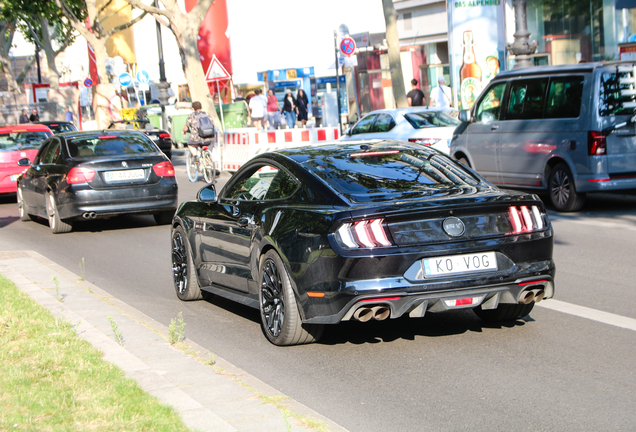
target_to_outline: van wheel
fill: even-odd
[[[465,157],[461,157],[457,160],[461,163],[470,168],[471,167],[469,162],[468,161]]]
[[[568,166],[564,163],[559,163],[554,167],[550,173],[548,183],[548,190],[552,204],[558,211],[565,212],[571,212],[580,210],[583,206],[586,195],[585,193],[577,193],[572,174]]]

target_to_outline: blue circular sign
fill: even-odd
[[[131,84],[132,82],[132,76],[128,73],[121,73],[118,78],[120,85],[125,86],[127,86]]]
[[[356,47],[355,41],[351,38],[350,37],[347,37],[343,38],[340,45],[340,49],[343,54],[347,56],[351,56],[355,51]]]
[[[91,87],[93,83],[93,82],[90,78],[86,78],[84,81],[84,86],[87,87]]]
[[[149,76],[148,72],[144,71],[145,70],[141,70],[137,72],[136,76],[138,81],[145,84],[149,82]]]

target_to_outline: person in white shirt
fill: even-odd
[[[444,108],[452,106],[452,93],[450,87],[445,85],[445,79],[442,75],[438,79],[438,86],[434,88],[431,92],[430,97],[430,106],[435,107]]]
[[[263,126],[262,122],[265,114],[266,101],[264,105],[262,97],[260,97],[261,91],[260,89],[255,89],[255,94],[250,100],[249,104],[250,114],[253,122],[258,131],[262,130]]]

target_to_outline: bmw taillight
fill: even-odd
[[[513,206],[509,208],[509,217],[513,230],[510,234],[519,234],[542,230],[546,225],[543,212],[536,206],[529,207],[527,206]]]
[[[372,219],[343,224],[336,232],[336,237],[341,246],[348,249],[388,247],[393,245],[387,234],[383,224],[384,219]]]
[[[159,136],[159,138],[166,139],[170,139],[170,134],[168,133],[160,133]]]
[[[156,175],[163,177],[174,177],[175,175],[175,171],[173,166],[171,162],[167,161],[164,161],[153,166],[153,171],[154,171]]]
[[[607,146],[606,137],[603,133],[594,131],[588,131],[588,155],[592,156],[601,155],[605,155]]]
[[[88,168],[82,167],[74,167],[68,172],[66,180],[68,184],[74,184],[87,183],[93,180],[94,176],[95,178],[96,171]]]

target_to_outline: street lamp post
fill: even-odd
[[[166,79],[164,58],[163,57],[163,52],[161,28],[161,24],[156,19],[156,28],[159,63],[160,81],[157,85],[159,92],[158,98],[161,106],[162,126],[163,130],[167,130],[167,125],[165,107],[168,104],[169,94],[167,90],[170,86]],[[158,8],[159,6],[158,0],[154,0],[154,7]]]
[[[515,63],[512,69],[516,69],[530,67],[534,65],[530,56],[529,55],[534,53],[537,49],[538,45],[536,41],[530,41],[529,37],[530,33],[527,27],[526,0],[513,0],[513,6],[515,13],[515,32],[513,36],[515,40],[512,44],[507,44],[507,49],[509,53],[515,56]]]

